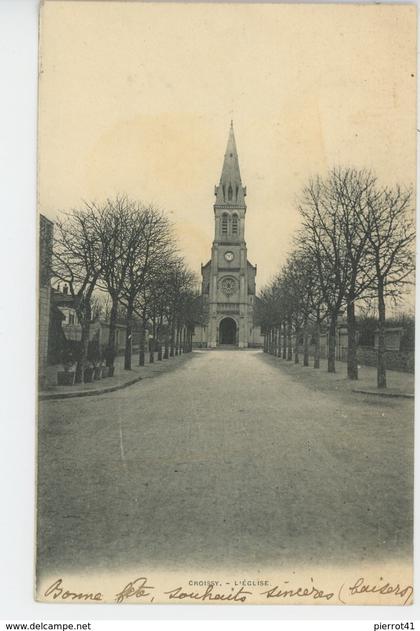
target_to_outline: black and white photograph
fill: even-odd
[[[38,133],[38,374],[35,598],[39,601],[59,604],[410,605],[413,601],[413,543],[416,134],[416,9],[414,5],[165,3],[45,0],[40,9]]]

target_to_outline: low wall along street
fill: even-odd
[[[414,373],[414,368],[415,362],[414,351],[408,351],[386,350],[386,363],[387,369],[401,372]],[[377,363],[377,351],[374,347],[358,346],[357,353],[357,359],[359,364],[365,366],[376,367]],[[347,361],[347,348],[337,348],[336,358],[341,361]],[[322,360],[327,358],[327,347],[321,346],[320,356]],[[314,356],[314,347],[310,344],[309,351],[310,356]],[[303,346],[299,346],[299,352],[303,354]]]
[[[386,365],[389,370],[392,370],[404,372],[414,373],[414,351],[408,351],[386,350]],[[358,363],[367,366],[377,366],[377,350],[370,347],[363,347],[359,346],[357,352]]]

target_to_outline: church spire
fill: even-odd
[[[215,189],[216,201],[215,205],[219,206],[240,207],[245,208],[245,202],[244,198],[246,194],[246,188],[242,186],[239,165],[238,156],[233,126],[233,121],[231,121],[228,140],[219,185]]]

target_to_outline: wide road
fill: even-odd
[[[392,558],[410,553],[412,473],[412,401],[401,399],[385,399],[311,386],[288,372],[282,362],[257,351],[193,352],[174,370],[108,395],[41,403],[39,430],[39,552],[42,570],[105,568],[162,564],[175,569],[188,562],[190,567],[235,566],[316,563],[322,559],[338,564]]]

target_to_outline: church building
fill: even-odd
[[[207,322],[205,326],[196,327],[193,342],[197,346],[212,348],[225,345],[233,347],[244,348],[263,345],[260,327],[254,327],[254,308],[256,296],[256,276],[257,268],[248,261],[245,238],[246,196],[246,188],[242,184],[233,126],[232,122],[231,125],[219,185],[215,187],[215,200],[214,209],[215,229],[210,261],[201,267],[202,281],[202,296],[207,315]]]

